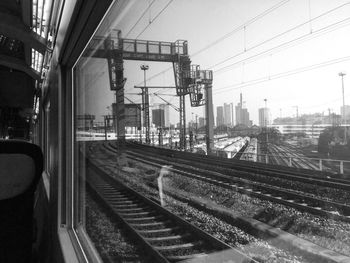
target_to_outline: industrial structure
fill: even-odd
[[[85,56],[91,56],[99,58],[106,58],[108,62],[108,66],[110,85],[110,89],[116,92],[116,103],[117,135],[119,140],[125,140],[125,117],[124,94],[124,87],[125,83],[123,63],[124,60],[131,60],[169,62],[173,64],[176,94],[179,98],[180,140],[180,149],[186,150],[186,121],[185,96],[189,94],[192,107],[196,107],[206,105],[207,131],[207,144],[209,150],[213,140],[213,121],[212,98],[212,71],[206,70],[200,70],[199,65],[192,65],[188,52],[187,40],[178,40],[174,42],[151,41],[135,39],[122,39],[120,30],[112,30],[107,38],[95,37],[92,42],[91,48],[85,52]],[[148,65],[142,65],[141,68],[144,72],[144,86],[135,88],[141,88],[144,116],[144,125],[146,128],[146,143],[150,143],[149,99],[148,88],[145,76]],[[156,89],[161,87],[152,87]]]

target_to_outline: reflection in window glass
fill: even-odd
[[[214,262],[232,252],[259,262],[327,262],[336,258],[350,262],[350,201],[348,192],[350,173],[350,124],[346,68],[350,67],[348,47],[350,43],[348,19],[350,5],[344,1],[304,1],[296,5],[290,1],[192,1],[116,1],[74,67],[74,181],[75,225],[84,227],[103,259],[154,262],[142,253],[150,254],[150,248],[145,248],[135,241],[132,228],[163,256],[170,260],[189,259],[193,254],[206,255]],[[184,235],[183,225],[178,226],[175,219],[168,219],[149,203],[144,208],[140,199],[124,187],[129,187],[170,212],[186,220],[225,244],[225,252],[207,244],[205,240],[194,238],[190,232]]]

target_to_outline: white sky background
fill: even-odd
[[[338,0],[219,0],[173,0],[163,12],[159,12],[168,4],[169,0],[155,0],[148,12],[135,24],[152,0],[119,1],[108,17],[109,24],[122,31],[122,38],[139,39],[174,42],[178,39],[188,40],[190,58],[193,64],[199,64],[202,69],[212,69],[214,73],[213,91],[214,115],[216,117],[216,107],[225,103],[238,103],[240,91],[254,124],[258,124],[258,108],[263,107],[265,97],[273,119],[280,116],[280,108],[283,117],[296,115],[296,105],[299,109],[299,114],[321,112],[328,114],[328,109],[339,114],[342,103],[341,80],[337,73],[344,71],[348,73],[345,77],[345,102],[350,105],[350,1]],[[93,87],[98,102],[92,114],[103,115],[107,113],[106,107],[112,103],[114,97],[109,89],[107,65],[105,61],[94,59],[89,68],[99,72],[95,74],[95,81],[89,81],[89,85]],[[140,92],[133,89],[134,85],[143,85],[143,73],[140,69],[141,61],[124,61],[124,74],[127,79],[125,93]],[[173,70],[171,69],[148,81],[146,85],[159,86],[174,86]],[[148,78],[171,67],[171,63],[144,62],[149,65]],[[307,68],[337,59],[345,61],[287,76],[284,73]],[[272,12],[241,29],[235,30],[263,12],[281,2],[285,3]],[[189,96],[186,96],[187,105],[186,110],[188,122],[191,118],[191,112],[203,116],[203,107],[190,108]],[[299,28],[263,44],[261,43],[305,22],[305,26]],[[306,23],[311,19],[342,5],[339,9],[311,22]],[[177,97],[162,96],[167,100],[179,106]],[[171,111],[171,122],[178,122],[178,112]],[[141,96],[125,95],[137,103],[141,103]],[[341,21],[337,27],[330,27],[328,32],[324,33],[321,29]],[[219,39],[222,40],[198,54],[196,53]],[[151,103],[163,103],[160,99],[151,97]],[[175,94],[175,91],[162,90],[158,93]],[[228,38],[221,38],[231,32]],[[253,81],[271,78],[267,81]],[[290,45],[286,47],[288,40]],[[281,77],[275,78],[282,73]]]

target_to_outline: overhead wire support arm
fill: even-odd
[[[152,93],[163,101],[168,105],[172,107],[174,109],[179,112],[180,109],[171,103],[164,99],[156,93]]]
[[[147,86],[148,89],[174,89],[177,87],[173,86]],[[144,88],[144,86],[134,86],[134,88]]]
[[[141,111],[141,107],[140,104],[136,103],[127,97],[123,97],[130,102],[132,104],[137,105],[137,106]]]

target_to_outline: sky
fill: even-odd
[[[258,109],[265,106],[264,99],[267,99],[267,107],[271,109],[272,119],[279,117],[296,116],[296,105],[300,114],[323,112],[327,115],[329,111],[339,114],[342,103],[342,83],[338,72],[347,72],[344,78],[345,90],[345,104],[350,105],[350,1],[335,0],[182,0],[119,0],[114,3],[96,35],[105,36],[111,28],[121,30],[122,38],[138,39],[174,42],[179,39],[188,40],[189,54],[192,64],[198,64],[203,69],[213,70],[213,103],[216,117],[216,107],[228,103],[238,104],[240,92],[254,124],[258,124]],[[113,93],[109,90],[108,73],[106,59],[81,59],[79,66],[88,86],[87,103],[95,106],[86,107],[96,115],[108,114],[108,106],[114,101]],[[148,86],[174,86],[173,70],[170,63],[134,61],[124,61],[124,74],[127,79],[125,87],[126,97],[137,103],[141,103],[141,96],[132,94],[140,92],[134,89],[134,85],[143,85],[143,73],[139,67],[144,63],[150,65],[146,73]],[[203,107],[191,108],[188,95],[186,101],[186,110],[187,120],[191,120],[193,113],[203,117]],[[178,106],[178,98],[174,96],[175,90],[151,90],[164,94],[163,98]],[[155,107],[163,101],[151,95],[150,102]],[[171,122],[178,122],[178,112],[171,111]]]

